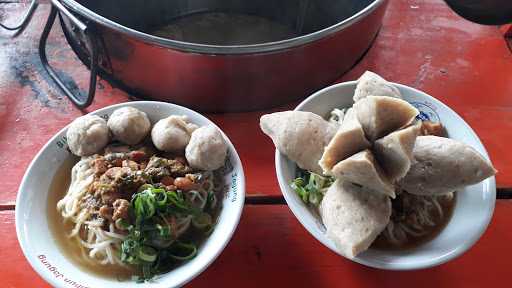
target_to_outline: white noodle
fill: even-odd
[[[202,210],[203,210],[206,204],[208,197],[208,192],[204,190],[200,189],[198,190],[193,190],[186,192],[189,199],[190,203],[194,203],[196,207]]]
[[[448,201],[452,201],[455,194],[451,193],[440,196],[415,196],[401,192],[400,196],[405,197],[411,197],[409,203],[415,203],[409,205],[414,205],[415,209],[413,214],[407,215],[407,220],[395,222],[396,221],[391,220],[383,232],[383,236],[391,243],[394,245],[400,245],[406,243],[409,237],[407,236],[418,237],[426,235],[432,227],[436,226],[444,217],[444,213],[439,200],[442,199]]]
[[[176,219],[176,238],[178,238],[186,231],[187,231],[190,225],[191,221],[193,217],[190,215],[188,215],[188,216]]]
[[[331,111],[330,116],[328,120],[331,123],[337,124],[341,124],[342,123],[347,109],[339,109],[335,108],[335,109]]]
[[[94,170],[92,166],[95,156],[84,157],[72,168],[71,175],[71,184],[65,196],[57,204],[57,208],[63,217],[65,221],[71,221],[75,225],[68,236],[71,240],[76,239],[82,251],[83,258],[87,261],[93,260],[95,263],[104,264],[121,264],[117,251],[120,251],[120,245],[126,236],[115,232],[112,222],[109,226],[109,231],[102,230],[103,219],[91,219],[91,211],[83,201],[90,187],[94,180]],[[85,235],[81,236],[79,231],[84,231]]]
[[[65,196],[57,204],[57,209],[62,216],[65,222],[69,221],[73,223],[73,227],[69,235],[70,241],[76,241],[81,251],[83,260],[90,263],[106,265],[111,264],[126,266],[120,259],[121,244],[127,236],[116,232],[115,223],[109,223],[109,227],[108,231],[104,230],[105,220],[102,218],[95,218],[96,214],[87,202],[91,199],[86,198],[95,179],[95,172],[93,168],[93,161],[99,156],[91,156],[89,157],[84,157],[72,168],[71,175],[71,183]],[[186,194],[190,201],[203,211],[208,200],[209,193],[217,189],[212,172],[205,172],[203,176],[205,180],[202,186],[197,190],[190,191]],[[176,222],[176,237],[178,238],[189,229],[193,216],[189,215],[182,217],[177,217]],[[211,203],[211,209],[217,205],[217,200],[214,196]]]

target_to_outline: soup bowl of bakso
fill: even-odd
[[[494,176],[496,172],[484,147],[475,133],[466,122],[451,109],[433,97],[408,86],[388,82],[377,74],[367,71],[358,80],[334,85],[317,92],[305,100],[292,111],[283,111],[261,116],[260,123],[262,131],[271,138],[277,148],[275,157],[276,171],[280,187],[289,207],[300,222],[314,237],[331,250],[346,258],[371,267],[393,270],[408,270],[430,267],[444,263],[464,253],[477,241],[484,232],[493,214],[496,192]]]
[[[54,287],[175,287],[182,286],[207,268],[223,250],[237,227],[243,207],[245,191],[245,180],[241,162],[235,148],[224,133],[212,122],[205,117],[187,108],[163,102],[142,101],[113,105],[79,117],[59,132],[44,146],[31,163],[22,181],[17,198],[16,225],[18,239],[25,256],[36,271]]]

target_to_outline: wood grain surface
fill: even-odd
[[[189,284],[188,287],[347,287],[482,287],[509,287],[506,276],[509,272],[512,252],[509,248],[512,238],[510,223],[512,216],[512,201],[500,200],[497,204],[492,221],[486,232],[473,248],[455,260],[440,266],[423,270],[403,272],[378,270],[360,265],[339,256],[315,240],[292,215],[288,207],[281,205],[247,205],[244,210],[240,224],[233,238],[218,259],[203,273]],[[0,232],[4,239],[0,240],[2,287],[49,287],[33,270],[23,256],[15,235],[14,218],[14,211],[0,211]]]
[[[214,264],[187,286],[192,287],[368,287],[511,287],[506,277],[510,269],[512,230],[509,223],[512,216],[512,201],[498,199],[494,217],[486,233],[472,249],[454,261],[434,268],[411,272],[382,271],[361,266],[338,256],[316,241],[298,222],[284,204],[275,175],[273,143],[259,131],[259,116],[269,112],[292,109],[298,102],[264,111],[207,115],[225,131],[235,145],[244,165],[248,198],[240,225],[231,242]],[[496,183],[502,192],[501,197],[512,197],[512,151],[508,142],[512,138],[512,55],[503,34],[504,28],[477,25],[462,19],[448,9],[442,0],[391,0],[382,28],[374,43],[362,60],[348,73],[340,77],[339,82],[357,79],[366,69],[377,72],[389,80],[418,88],[446,103],[469,123],[482,140],[495,166],[499,171]],[[17,190],[26,168],[39,149],[58,131],[78,116],[112,104],[136,100],[107,82],[99,78],[95,101],[91,107],[83,111],[76,109],[57,88],[42,69],[37,50],[39,38],[49,10],[48,0],[41,4],[27,30],[17,38],[10,38],[7,32],[0,30],[0,172],[0,249],[1,253],[0,262],[1,287],[49,287],[32,269],[23,256],[16,238],[14,222],[14,212]],[[69,77],[76,79],[80,87],[86,87],[89,72],[73,54],[57,24],[49,38],[48,53],[51,63]],[[13,24],[27,6],[27,0],[0,1],[0,19],[1,23]]]
[[[512,155],[503,139],[512,139],[512,113],[512,56],[498,27],[482,26],[465,21],[449,10],[441,0],[415,1],[391,1],[380,33],[365,57],[348,73],[340,78],[338,82],[355,79],[366,70],[372,70],[391,80],[423,90],[444,102],[461,115],[480,136],[498,170],[497,181],[499,187],[512,187]],[[111,86],[107,81],[99,80],[98,92],[92,106],[84,112],[74,108],[50,80],[40,65],[37,49],[38,41],[49,8],[47,4],[41,4],[28,28],[20,37],[10,39],[3,30],[0,39],[0,122],[0,170],[5,171],[0,176],[0,204],[13,204],[19,183],[27,166],[35,154],[50,137],[79,115],[112,104],[132,100],[126,93]],[[291,104],[266,111],[209,115],[227,134],[234,143],[246,168],[248,194],[263,195],[280,195],[275,178],[272,142],[259,131],[258,119],[264,113],[293,108],[297,103]],[[87,71],[72,53],[57,25],[51,35],[48,51],[52,64],[78,81],[80,87],[87,85]],[[8,22],[22,11],[24,5],[0,4],[4,7],[10,7],[0,17],[4,22]]]

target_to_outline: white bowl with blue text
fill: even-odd
[[[203,271],[212,263],[225,247],[231,238],[239,222],[243,208],[245,193],[245,179],[241,161],[233,145],[223,132],[223,136],[228,144],[228,162],[233,167],[225,173],[226,194],[222,202],[223,206],[214,230],[204,243],[200,246],[196,257],[165,274],[158,277],[155,281],[140,283],[133,281],[118,281],[114,279],[103,278],[82,270],[63,254],[57,244],[48,226],[47,209],[47,202],[51,183],[56,172],[68,157],[75,157],[68,151],[65,138],[67,126],[49,140],[32,161],[24,176],[20,186],[16,202],[16,228],[18,240],[25,256],[36,272],[54,287],[108,287],[115,288],[136,287],[140,288],[147,287],[157,288],[180,287],[191,280]],[[147,114],[153,124],[157,121],[170,115],[186,115],[191,122],[201,126],[215,124],[201,114],[184,107],[168,103],[149,101],[136,101],[109,106],[90,113],[106,118],[115,110],[122,107],[130,106],[143,111]]]
[[[479,183],[467,187],[462,191],[458,191],[452,217],[444,229],[432,240],[412,249],[388,251],[373,249],[371,248],[357,256],[354,261],[364,265],[376,268],[392,270],[408,270],[425,268],[434,266],[444,263],[461,255],[477,242],[486,229],[492,217],[496,198],[495,178],[491,177]],[[442,123],[448,133],[448,137],[465,143],[473,147],[488,160],[487,152],[476,134],[465,121],[445,104],[421,91],[401,84],[394,84],[400,91],[404,99],[417,108],[420,112],[419,119]],[[296,164],[276,150],[275,158],[276,172],[281,190],[289,207],[300,222],[317,240],[336,253],[340,254],[334,243],[327,237],[325,228],[320,217],[306,206],[290,186],[291,181],[295,178],[297,169]],[[357,82],[351,81],[333,85],[319,91],[310,96],[298,105],[295,110],[312,112],[326,118],[334,108],[346,108],[353,105],[353,97]]]

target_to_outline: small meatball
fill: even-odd
[[[112,207],[110,207],[107,205],[103,205],[99,210],[99,214],[102,218],[110,220],[111,218],[112,220],[113,211]]]
[[[183,151],[189,142],[193,131],[197,129],[197,125],[188,122],[187,116],[179,116],[173,115],[158,121],[154,126],[151,132],[151,136],[153,143],[159,150],[167,152],[178,151]]]
[[[223,166],[227,155],[228,146],[221,132],[215,127],[210,125],[199,128],[192,133],[190,141],[185,150],[185,156],[190,166],[193,168],[201,170],[209,170],[207,171],[215,170]]]
[[[105,147],[109,140],[109,132],[107,124],[101,117],[94,115],[85,115],[74,120],[70,125],[66,134],[67,142],[72,153],[78,156],[88,156],[97,153]]]
[[[128,218],[128,214],[129,204],[130,204],[127,200],[123,199],[116,199],[113,204],[114,210],[112,219],[115,221],[116,220],[121,218],[127,220]]]
[[[119,140],[119,141],[129,145],[134,145],[142,141],[149,133],[151,126],[150,121],[146,113],[132,107],[124,107],[114,111],[108,120],[107,124],[115,139]]]

